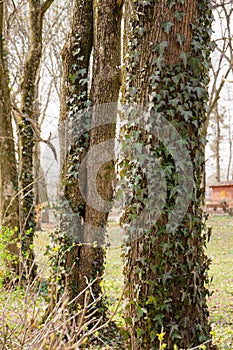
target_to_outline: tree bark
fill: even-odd
[[[114,151],[114,147],[111,141],[115,140],[117,104],[121,82],[121,11],[122,7],[120,2],[116,3],[116,0],[105,0],[100,3],[94,0],[94,30],[93,53],[93,75],[90,96],[92,104],[92,127],[90,131],[90,138],[89,153],[98,145],[104,145],[103,150],[107,148],[110,158]],[[101,210],[100,198],[93,198],[92,193],[92,188],[95,182],[97,187],[100,197],[109,203],[112,201],[115,166],[113,159],[101,165],[96,179],[93,170],[93,163],[97,162],[101,160],[101,154],[99,154],[97,159],[90,158],[87,162],[87,200],[85,214],[85,226],[83,240],[85,244],[81,247],[79,265],[79,276],[78,281],[80,290],[84,289],[86,285],[85,276],[89,280],[98,279],[92,288],[96,299],[101,293],[100,282],[103,276],[105,251],[104,247],[105,243],[105,234],[108,215],[110,208],[107,204]],[[110,125],[105,121],[110,114],[113,121]],[[100,127],[93,127],[99,123]]]
[[[27,272],[33,280],[36,274],[36,267],[34,259],[34,253],[32,248],[34,233],[36,225],[35,218],[35,208],[34,185],[35,180],[34,175],[34,170],[33,157],[35,141],[34,138],[35,131],[33,127],[39,116],[34,113],[34,107],[36,92],[36,82],[42,54],[42,36],[43,18],[47,9],[49,8],[53,1],[51,0],[47,0],[42,5],[40,0],[29,0],[30,24],[30,43],[29,52],[25,62],[21,87],[21,120],[18,126],[19,130],[19,181],[21,201],[20,202],[20,214],[21,228],[23,251],[25,252],[26,260]]]
[[[98,298],[100,291],[100,282],[103,271],[104,253],[102,246],[94,247],[88,243],[93,242],[88,227],[93,227],[93,231],[99,227],[104,228],[106,224],[107,214],[93,209],[90,202],[86,203],[86,198],[83,198],[79,187],[79,166],[90,149],[102,141],[115,138],[115,124],[102,127],[91,130],[93,124],[92,120],[98,115],[97,111],[100,104],[117,101],[120,87],[120,54],[121,8],[113,1],[105,1],[100,4],[92,1],[75,1],[71,30],[63,51],[63,77],[60,131],[62,148],[61,153],[62,172],[61,176],[62,184],[62,192],[65,200],[72,212],[61,219],[60,235],[64,251],[69,246],[63,262],[66,273],[62,278],[67,285],[70,301],[87,287],[87,282],[97,278],[96,282],[92,285],[93,295]],[[112,187],[105,185],[111,183],[110,179],[113,164],[102,168],[99,174],[100,178],[99,183],[102,195],[111,199],[112,195]],[[88,199],[88,177],[91,176],[90,170],[86,168],[82,177],[82,183]],[[80,298],[75,302],[83,306],[84,302],[84,294],[81,294]],[[93,69],[91,63],[91,52],[93,48]],[[75,218],[78,217],[79,225],[74,226]],[[90,103],[92,103],[91,113],[87,113]],[[78,137],[80,130],[87,130]]]
[[[211,19],[210,3],[193,0],[184,2],[162,1],[149,1],[144,4],[140,1],[126,1],[125,20],[129,20],[127,38],[128,45],[123,79],[122,102],[143,105],[149,112],[148,127],[157,130],[160,117],[177,130],[184,150],[187,149],[191,161],[193,174],[190,178],[193,184],[191,190],[184,186],[178,190],[177,179],[179,166],[171,153],[171,149],[166,147],[166,137],[172,142],[172,135],[167,134],[167,128],[164,123],[162,140],[154,135],[148,135],[148,131],[141,131],[138,140],[135,135],[135,127],[124,131],[121,137],[123,145],[127,142],[126,136],[130,136],[131,142],[140,143],[150,148],[159,161],[166,183],[166,190],[162,193],[154,193],[158,204],[161,197],[165,201],[161,214],[158,219],[151,222],[155,208],[143,220],[151,226],[142,237],[138,237],[138,227],[134,225],[134,217],[139,215],[141,211],[153,194],[145,192],[146,182],[140,172],[140,166],[130,153],[122,162],[122,174],[130,179],[129,186],[141,176],[142,180],[134,186],[134,198],[127,208],[122,220],[126,227],[126,233],[130,239],[126,240],[124,273],[127,286],[126,297],[126,321],[129,333],[130,349],[145,350],[159,349],[162,343],[167,345],[166,349],[172,350],[175,344],[180,348],[188,348],[199,345],[206,341],[206,349],[211,348],[206,299],[208,293],[206,286],[209,261],[205,254],[206,235],[203,231],[203,219],[202,206],[204,198],[204,190],[201,185],[204,171],[204,163],[205,129],[208,75],[209,39],[208,31]],[[182,191],[191,199],[181,222],[176,226],[177,218],[172,214],[174,210],[178,210],[182,203],[178,201]],[[154,166],[154,172],[144,174],[149,181],[156,182],[156,170]],[[128,173],[134,166],[134,177]],[[184,173],[189,164],[183,164]],[[203,58],[202,52],[207,53]],[[135,163],[137,171],[138,177],[135,171]]]
[[[90,70],[89,66],[93,41],[93,0],[84,1],[80,0],[76,0],[74,4],[71,29],[62,52],[63,66],[61,106],[59,133],[61,153],[61,217],[58,231],[59,235],[54,238],[61,248],[64,258],[59,261],[59,256],[53,260],[54,267],[59,266],[63,267],[60,278],[60,284],[63,289],[66,288],[70,300],[74,299],[81,290],[78,283],[79,269],[79,260],[81,245],[83,241],[82,236],[82,225],[85,214],[85,201],[82,197],[79,187],[78,177],[79,173],[79,165],[87,152],[89,145],[89,136],[88,131],[89,117],[83,112],[87,109],[89,100],[88,87],[88,78],[90,75]],[[76,300],[73,306],[75,309],[80,300]],[[85,133],[80,135],[81,129],[86,129]]]
[[[6,262],[13,276],[15,274],[18,276],[20,272],[19,258],[20,252],[16,242],[12,241],[18,238],[18,231],[15,230],[19,228],[18,196],[18,182],[16,162],[14,143],[12,124],[11,103],[9,85],[9,79],[6,58],[6,53],[4,49],[4,41],[3,34],[4,20],[3,16],[4,12],[4,3],[0,1],[0,155],[1,153],[0,162],[0,225],[2,233],[8,229],[14,234],[11,236],[12,244],[8,241],[7,250],[13,255],[16,260],[11,262],[9,261]]]

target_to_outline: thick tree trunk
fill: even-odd
[[[20,252],[17,243],[18,233],[19,223],[18,200],[18,182],[16,162],[14,143],[12,124],[11,105],[9,85],[9,80],[7,66],[5,59],[3,32],[4,18],[3,19],[4,8],[4,4],[2,1],[0,4],[0,155],[1,153],[0,162],[0,225],[1,231],[6,233],[8,228],[11,232],[11,237],[8,238],[12,240],[12,245],[10,241],[6,248],[9,250],[10,254],[14,256],[15,260],[10,261],[6,261],[12,275],[19,276],[20,270],[19,258]]]
[[[206,286],[209,261],[205,254],[204,248],[207,238],[204,229],[202,209],[204,191],[201,185],[204,171],[205,121],[205,110],[207,98],[209,43],[209,28],[211,14],[209,1],[167,1],[149,1],[143,4],[139,1],[126,1],[125,21],[129,19],[128,48],[125,64],[123,94],[122,99],[123,103],[136,103],[144,106],[148,112],[145,116],[143,131],[135,132],[135,126],[122,134],[122,144],[127,144],[129,137],[133,145],[150,147],[154,159],[159,160],[157,165],[148,168],[142,177],[140,164],[132,154],[122,161],[122,174],[130,179],[129,186],[133,187],[134,199],[127,208],[123,221],[129,238],[126,242],[125,257],[125,282],[128,286],[126,294],[126,317],[130,338],[130,349],[145,350],[159,349],[162,343],[167,345],[166,349],[173,350],[175,344],[180,348],[188,348],[199,345],[205,341],[207,350],[211,348],[206,299],[208,293]],[[154,195],[155,204],[142,219],[147,228],[142,236],[136,220]],[[158,164],[167,188],[157,192],[156,185]],[[164,201],[160,216],[153,220],[154,213],[160,205],[160,200]],[[183,179],[188,177],[189,187],[179,183],[179,177],[183,172]],[[144,190],[149,181],[154,187],[154,194]],[[138,176],[130,174],[130,168],[135,170],[136,165]],[[182,207],[182,203],[189,198],[186,210]],[[180,151],[183,157],[176,159]],[[185,158],[191,160],[185,164]],[[158,125],[162,119],[162,126]]]

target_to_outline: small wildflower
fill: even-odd
[[[162,332],[164,333],[156,334],[158,338],[159,341],[162,342],[166,333],[167,332]]]

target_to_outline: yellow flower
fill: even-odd
[[[159,341],[162,342],[166,333],[167,332],[162,332],[164,333],[156,334],[158,338]]]

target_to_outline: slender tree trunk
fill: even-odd
[[[143,105],[147,111],[143,120],[144,130],[135,130],[136,126],[124,131],[122,138],[123,147],[132,142],[132,150],[137,148],[137,155],[128,153],[121,163],[122,173],[133,193],[133,200],[128,206],[122,220],[126,230],[125,264],[124,273],[127,286],[126,297],[126,321],[129,332],[130,344],[128,348],[138,350],[158,350],[165,343],[168,350],[173,350],[175,343],[178,348],[188,348],[199,345],[206,341],[206,350],[211,348],[206,299],[208,293],[206,286],[209,261],[205,254],[204,248],[207,237],[204,230],[202,207],[205,192],[201,186],[204,171],[205,121],[206,117],[205,110],[207,99],[209,40],[208,32],[211,19],[210,2],[193,0],[184,2],[162,1],[126,1],[125,20],[129,20],[128,47],[125,64],[122,93],[122,102]],[[156,174],[160,174],[166,183],[166,187],[158,192],[156,184],[161,185]],[[149,160],[144,160],[148,147],[154,156]],[[143,217],[143,210],[152,201],[153,205]],[[157,207],[161,209],[160,217],[154,218]],[[146,163],[147,171],[141,166],[140,158]],[[153,191],[145,191],[149,182]],[[181,174],[186,184],[179,184]],[[140,215],[143,225],[139,226],[137,221]],[[183,202],[189,199],[186,208],[182,208]],[[139,151],[145,146],[145,156]],[[149,164],[158,159],[157,165]],[[177,158],[180,146],[181,156]]]
[[[12,244],[7,245],[7,248],[12,255],[16,258],[15,262],[7,262],[8,266],[13,274],[19,275],[20,271],[19,264],[19,249],[16,241],[13,242],[18,236],[18,231],[14,231],[19,228],[18,197],[18,181],[13,134],[12,124],[11,105],[9,85],[9,80],[6,59],[6,53],[4,50],[4,43],[3,32],[4,20],[3,16],[4,10],[4,4],[1,0],[0,5],[0,155],[1,153],[0,162],[0,224],[1,230],[6,232],[7,228],[14,233],[11,238],[12,240]]]
[[[40,0],[29,0],[30,24],[30,46],[28,55],[25,62],[22,84],[21,85],[21,120],[18,126],[19,128],[19,179],[21,200],[20,207],[20,214],[23,250],[26,255],[26,259],[27,273],[30,273],[31,278],[34,278],[36,274],[36,266],[34,262],[33,241],[34,233],[36,224],[35,221],[35,207],[34,184],[35,183],[33,158],[34,148],[34,129],[35,121],[39,119],[34,113],[34,107],[36,92],[36,83],[42,52],[42,36],[43,18],[45,13],[54,0],[46,0],[42,5]]]
[[[231,166],[232,160],[232,137],[231,128],[229,125],[229,157],[228,161],[227,176],[226,180],[229,181],[230,181]]]
[[[228,162],[227,177],[227,181],[230,181],[230,175],[232,180],[232,177],[231,171],[232,157],[232,134],[231,119],[231,115],[229,115],[229,127],[228,131],[229,143],[229,158]]]
[[[84,289],[86,285],[86,279],[91,280],[99,278],[92,288],[96,298],[100,295],[101,291],[100,284],[104,268],[104,251],[106,224],[110,207],[105,206],[101,208],[101,199],[108,202],[112,202],[115,167],[113,159],[101,164],[96,179],[93,173],[93,163],[101,161],[102,152],[108,151],[110,160],[114,150],[115,131],[116,127],[117,104],[121,82],[121,73],[120,69],[121,61],[121,3],[114,0],[105,0],[100,3],[94,0],[94,31],[93,54],[93,76],[90,96],[92,103],[92,128],[90,131],[90,141],[89,152],[91,153],[97,145],[104,145],[95,159],[91,156],[87,163],[87,201],[85,213],[85,226],[83,240],[85,244],[81,247],[79,265],[79,274],[78,281],[80,290]],[[93,198],[93,187],[95,182],[100,196]],[[113,122],[109,124],[105,121],[109,118],[111,114]],[[93,127],[97,125],[101,125],[98,127]]]
[[[89,136],[88,132],[89,118],[87,114],[83,114],[89,104],[88,89],[88,78],[90,75],[89,66],[92,48],[93,38],[93,0],[88,0],[84,2],[81,0],[76,0],[74,4],[71,29],[62,52],[63,66],[61,105],[59,136],[61,148],[61,191],[62,195],[61,214],[59,234],[54,237],[61,250],[58,256],[53,261],[52,263],[57,272],[57,266],[61,266],[62,270],[60,273],[60,287],[67,288],[70,301],[76,297],[81,290],[78,283],[79,269],[79,259],[82,240],[82,225],[85,214],[85,201],[82,197],[79,187],[78,177],[79,165],[87,152],[89,145]],[[77,299],[73,307],[79,303]],[[80,130],[86,130],[83,135]],[[65,257],[60,260],[60,256]]]
[[[216,127],[216,178],[217,182],[220,182],[221,180],[220,160],[220,151],[221,133],[221,129],[220,125],[221,121],[219,112],[218,108],[218,104],[217,103],[215,109]]]
[[[40,199],[41,185],[40,187],[42,173],[41,172],[40,155],[41,157],[40,144],[39,140],[35,140],[33,155],[33,165],[34,175],[33,173],[34,179],[34,185],[35,209],[36,211],[40,211],[41,200]],[[35,86],[34,101],[33,108],[34,122],[39,134],[39,136],[41,132],[39,124],[40,109],[39,102],[39,79],[37,79]],[[38,230],[42,229],[41,228],[39,219],[37,217],[36,228]]]

